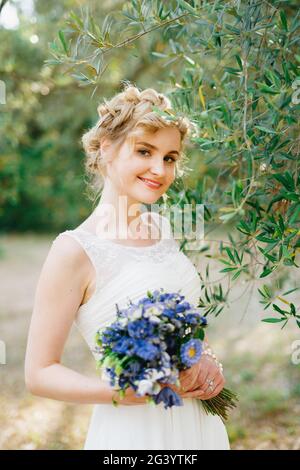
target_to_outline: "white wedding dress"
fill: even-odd
[[[131,247],[112,240],[100,238],[97,235],[79,228],[62,232],[58,236],[66,234],[76,239],[92,262],[96,275],[96,288],[90,299],[77,310],[75,321],[75,325],[87,343],[95,359],[98,359],[94,341],[95,334],[98,329],[113,322],[116,315],[116,302],[120,308],[127,306],[130,298],[133,302],[146,295],[147,290],[163,289],[170,292],[180,291],[190,303],[196,304],[200,295],[200,278],[194,265],[185,254],[181,252],[177,241],[172,237],[163,237],[146,247]],[[162,402],[158,405],[120,405],[116,407],[111,404],[95,404],[93,410],[83,450],[189,450],[230,449],[227,432],[223,422],[218,416],[206,415],[199,399],[183,399],[184,405],[165,409]],[[103,373],[102,379],[108,380]],[[100,370],[96,371],[100,378]]]

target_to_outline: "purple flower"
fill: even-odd
[[[165,387],[161,389],[161,390],[158,394],[154,396],[154,400],[157,405],[161,402],[165,403],[164,404],[164,408],[167,409],[168,407],[177,406],[183,406],[183,403],[181,397],[174,391],[169,387]]]
[[[182,345],[180,349],[180,354],[182,362],[187,366],[190,367],[196,363],[197,363],[201,356],[202,350],[202,342],[198,339],[192,339]]]

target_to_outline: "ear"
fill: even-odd
[[[100,147],[100,153],[102,157],[106,157],[104,158],[107,163],[111,162],[113,158],[113,147],[111,139],[109,137],[105,137],[101,140]]]

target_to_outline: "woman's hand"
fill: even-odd
[[[180,372],[180,382],[183,392],[187,391],[190,394],[195,393],[195,397],[204,400],[212,398],[218,395],[225,385],[225,379],[220,369],[213,358],[205,354],[203,354],[198,362],[190,368]],[[197,395],[200,391],[204,392],[198,396]],[[194,397],[191,394],[190,397]]]

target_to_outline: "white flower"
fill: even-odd
[[[148,307],[145,312],[144,316],[147,318],[150,316],[157,316],[161,315],[162,311],[162,309],[154,306],[152,307]]]
[[[175,309],[175,308],[177,304],[175,300],[168,300],[166,303],[166,307],[170,309]]]
[[[168,327],[168,331],[171,332],[173,332],[175,330],[175,326],[174,325],[170,323],[166,323],[167,327]]]
[[[151,394],[153,389],[153,384],[151,380],[146,380],[144,379],[139,382],[138,387],[137,393],[142,396],[148,393],[149,394]]]
[[[155,369],[148,369],[147,372],[147,377],[152,381],[156,381],[164,377],[165,375],[164,371],[158,371]]]
[[[150,316],[149,321],[152,323],[156,324],[161,323],[161,319],[156,316]]]
[[[120,325],[123,327],[127,326],[128,322],[128,318],[124,317],[122,318],[120,318],[119,321]]]
[[[133,320],[140,319],[142,316],[142,308],[140,307],[135,307],[133,311],[131,312],[130,313],[130,318]]]

